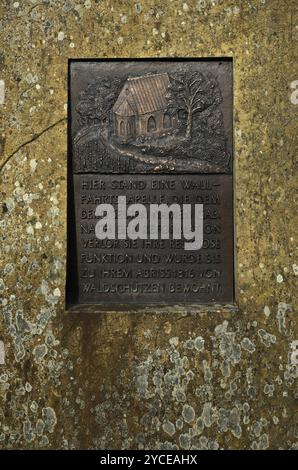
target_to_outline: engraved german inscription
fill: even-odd
[[[233,212],[232,147],[232,65],[230,61],[139,61],[73,61],[70,65],[70,155],[68,223],[68,300],[70,304],[154,304],[229,302],[233,300]]]

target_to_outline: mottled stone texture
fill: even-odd
[[[1,273],[0,286],[2,299],[0,335],[1,345],[0,382],[1,399],[0,422],[0,444],[2,448],[106,448],[257,449],[298,448],[297,403],[297,358],[293,348],[298,337],[296,314],[294,309],[296,265],[294,255],[294,151],[297,144],[295,126],[297,107],[291,97],[291,82],[298,78],[297,61],[297,13],[295,0],[203,0],[197,1],[43,0],[1,1],[1,81],[0,110],[3,116],[1,136]],[[167,57],[230,57],[234,59],[235,224],[237,240],[236,273],[237,308],[170,308],[163,312],[155,308],[132,313],[110,312],[98,314],[69,313],[64,310],[66,257],[67,83],[68,58],[125,57]]]

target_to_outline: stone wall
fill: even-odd
[[[1,232],[0,401],[0,447],[5,448],[130,448],[289,449],[298,447],[297,404],[297,355],[294,350],[298,336],[295,308],[297,265],[295,259],[294,151],[297,144],[297,94],[293,82],[298,79],[297,60],[297,2],[293,0],[185,0],[108,1],[104,0],[12,0],[1,2],[0,109],[2,115],[1,144]],[[69,58],[142,57],[234,57],[234,116],[236,271],[236,306],[200,307],[173,307],[163,310],[145,308],[141,311],[92,314],[65,312],[67,134],[67,75]]]

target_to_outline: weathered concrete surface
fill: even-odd
[[[0,388],[1,392],[0,441],[2,448],[253,448],[298,448],[297,405],[297,358],[292,349],[298,339],[297,322],[294,308],[297,261],[294,256],[295,219],[294,192],[294,159],[297,142],[297,105],[291,97],[291,84],[297,77],[297,13],[295,0],[210,1],[144,1],[14,0],[1,2],[1,38],[0,107],[3,117],[1,136],[1,189],[2,193],[1,248],[1,321]],[[220,308],[216,310],[172,308],[167,312],[145,311],[132,314],[117,312],[89,315],[64,312],[64,298],[66,250],[67,58],[117,57],[230,56],[234,57],[235,130],[235,201],[237,244],[237,310]]]

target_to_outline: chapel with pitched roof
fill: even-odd
[[[177,123],[177,113],[167,112],[167,102],[166,95],[170,81],[167,73],[159,73],[144,76],[128,78],[121,91],[116,102],[113,107],[114,134],[123,142],[128,142],[134,140],[139,136],[159,136],[175,127]]]

